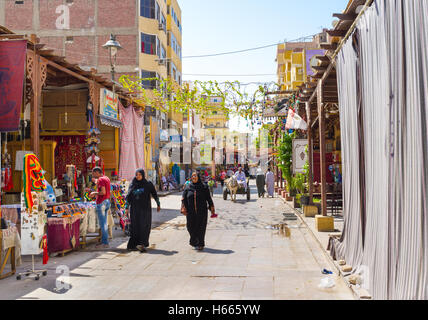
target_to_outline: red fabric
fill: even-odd
[[[64,223],[52,223],[56,219],[48,219],[48,252],[53,253],[60,252],[66,250],[73,249],[71,244],[71,240],[74,235],[76,242],[75,246],[77,249],[80,245],[80,219],[76,219],[74,223],[66,223],[64,228]]]
[[[3,191],[8,192],[6,191],[11,191],[13,188],[13,180],[11,168],[5,168],[5,178]]]
[[[21,112],[23,91],[27,41],[25,40],[15,40],[13,41],[0,41],[0,124],[0,132],[18,131]]]
[[[313,155],[313,178],[314,182],[322,183],[321,182],[321,171],[320,173],[321,168],[320,161],[320,153],[318,152],[314,152]],[[326,169],[326,182],[329,183],[333,183],[334,179],[329,169],[330,165],[334,164],[333,158],[333,154],[331,153],[326,153],[326,165],[325,163]]]
[[[106,191],[106,194],[101,196],[102,195],[98,195],[96,199],[96,203],[99,204],[108,199],[110,199],[110,193],[111,185],[109,177],[103,176],[99,178],[97,184],[97,188],[98,192],[100,192],[102,187],[105,187]]]
[[[144,148],[144,143],[145,139],[144,134],[144,123],[142,117],[138,115],[132,105],[125,109],[120,103],[119,106],[120,118],[123,124],[120,137],[121,143],[121,149],[119,171],[119,178],[122,179],[131,180],[135,177],[135,173],[137,169],[141,168],[145,169]]]
[[[85,151],[85,136],[54,136],[50,137],[45,137],[44,140],[57,142],[57,146],[55,150],[55,175],[60,178],[66,173],[66,165],[75,165],[78,171],[79,169],[83,174],[87,174],[87,168],[86,161],[88,157]]]
[[[47,240],[47,235],[44,235],[42,239],[43,247],[43,265],[47,264],[49,259],[48,251]]]

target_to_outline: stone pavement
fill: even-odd
[[[252,200],[248,203],[243,195],[238,195],[237,202],[224,201],[219,188],[214,197],[218,218],[209,220],[206,241],[207,247],[204,252],[195,252],[188,244],[189,238],[185,225],[185,218],[179,214],[181,195],[173,194],[161,199],[162,212],[153,214],[154,220],[151,238],[151,249],[145,254],[125,251],[127,239],[118,229],[111,245],[115,248],[105,251],[96,251],[93,247],[61,257],[51,258],[48,265],[49,274],[38,281],[27,279],[20,281],[10,278],[0,281],[0,299],[129,299],[218,300],[239,299],[252,300],[275,299],[314,299],[320,300],[353,299],[353,294],[338,275],[330,276],[336,281],[332,289],[321,289],[317,286],[325,275],[320,274],[322,269],[334,270],[328,260],[306,226],[298,220],[286,220],[283,214],[294,212],[279,199],[258,199],[253,189]],[[67,266],[70,270],[69,278],[55,273],[58,265]],[[57,290],[57,285],[62,281],[69,285],[68,289]],[[31,260],[25,257],[21,270],[25,269]],[[288,229],[275,230],[284,223],[288,224]]]

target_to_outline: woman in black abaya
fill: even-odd
[[[184,190],[182,200],[182,208],[187,217],[187,228],[190,235],[190,245],[201,252],[205,246],[205,236],[208,218],[208,207],[210,208],[212,215],[211,217],[216,217],[215,212],[214,203],[213,203],[209,189],[207,185],[202,183],[201,177],[197,172],[193,172],[191,180],[193,182]]]
[[[131,220],[130,231],[130,238],[127,247],[128,250],[137,250],[144,252],[149,245],[149,239],[152,221],[152,216],[151,197],[152,195],[157,204],[157,212],[160,212],[160,202],[155,188],[152,182],[146,180],[144,170],[138,169],[129,189],[126,199],[126,212],[129,216],[129,206],[130,208],[130,216]]]

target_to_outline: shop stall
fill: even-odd
[[[45,49],[34,34],[30,39],[25,36],[14,35],[12,31],[0,26],[0,48],[2,55],[11,59],[2,59],[0,67],[10,71],[2,80],[0,91],[0,101],[3,105],[14,106],[1,111],[0,124],[1,141],[0,148],[2,173],[0,210],[3,214],[1,234],[1,254],[0,269],[2,274],[5,268],[5,262],[13,262],[13,270],[19,261],[21,246],[37,255],[45,251],[49,254],[62,254],[84,247],[91,242],[97,242],[101,239],[94,202],[87,195],[96,188],[91,175],[94,166],[100,166],[108,177],[119,168],[119,131],[122,126],[118,112],[120,102],[130,108],[128,93],[120,86],[96,74],[96,70],[86,71],[60,57],[53,54],[52,50]],[[28,155],[34,155],[42,168],[43,182],[47,189],[34,191],[34,200],[40,205],[36,206],[37,215],[22,203],[22,198],[26,181],[22,178],[25,171],[24,157]],[[123,197],[117,193],[115,199],[120,202],[120,210],[123,210]],[[32,231],[30,222],[37,228]],[[115,222],[110,218],[110,227]],[[31,248],[28,236],[32,239]]]

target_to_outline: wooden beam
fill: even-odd
[[[353,21],[357,18],[357,14],[348,14],[334,13],[332,16],[337,18],[343,21]]]
[[[312,118],[311,107],[310,103],[306,103],[306,109],[308,121],[308,156],[309,165],[308,180],[309,191],[310,203],[314,202],[313,201],[313,148],[312,127]]]
[[[338,45],[337,43],[333,43],[329,44],[322,44],[319,46],[323,49],[327,50],[331,50],[335,51],[337,49]]]
[[[327,69],[327,67],[323,66],[313,66],[312,68],[317,71],[325,72]]]
[[[342,38],[346,36],[347,32],[347,30],[329,30],[325,31],[331,36],[334,37],[342,37]]]
[[[326,184],[326,152],[325,129],[325,115],[323,98],[322,81],[320,81],[318,86],[317,103],[318,107],[319,129],[320,151],[320,156],[321,188],[321,195],[322,215],[327,217],[327,204],[326,193],[327,195],[326,189],[327,185]]]
[[[319,55],[315,56],[315,58],[321,61],[329,62],[331,61],[329,57],[325,55]]]

